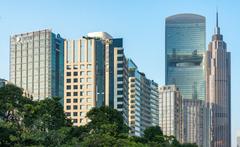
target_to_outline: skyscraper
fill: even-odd
[[[175,136],[176,137],[178,141],[183,142],[183,130],[182,132],[183,127],[182,118],[183,118],[182,103],[182,97],[178,88],[174,85],[165,85],[167,86],[163,86],[159,87],[159,124],[162,130],[164,135],[173,136]]]
[[[10,43],[10,82],[24,89],[28,93],[33,96],[33,100],[41,100],[47,97],[58,96],[63,98],[63,73],[64,64],[63,43],[64,39],[59,36],[61,35],[52,33],[52,31],[48,29],[38,31],[21,34],[11,36]]]
[[[182,95],[184,99],[196,99],[205,100],[205,81],[203,63],[203,57],[205,50],[205,17],[199,15],[193,14],[178,14],[166,18],[165,43],[165,61],[166,59],[165,66],[165,85],[170,85],[175,84],[179,88]]]
[[[207,76],[207,101],[209,105],[210,109],[210,129],[211,147],[231,147],[231,59],[230,52],[227,51],[227,46],[223,39],[223,35],[221,35],[219,26],[218,25],[218,14],[217,12],[216,21],[216,25],[214,35],[212,36],[212,40],[209,44],[207,54],[206,52]]]
[[[202,129],[207,128],[207,126],[202,126],[208,123],[204,123],[202,118],[206,117],[201,114],[201,118],[199,119],[196,120],[197,116],[197,112],[201,112],[202,108],[204,108],[206,94],[205,90],[206,85],[204,57],[206,41],[205,40],[206,30],[205,17],[200,15],[192,14],[178,14],[166,18],[165,35],[165,85],[176,85],[181,93],[183,100],[183,109],[183,114],[184,129],[183,127],[184,142],[198,143],[198,146],[204,146],[207,142],[204,138],[203,132],[207,131]],[[192,135],[188,134],[192,132]]]
[[[127,62],[125,58],[124,51],[122,47],[122,38],[115,38],[111,37],[108,33],[102,32],[93,32],[95,33],[90,33],[86,36],[83,37],[78,40],[73,40],[65,41],[64,45],[65,51],[65,73],[64,78],[65,82],[64,95],[64,111],[66,112],[67,116],[72,118],[74,125],[78,126],[86,124],[89,120],[85,117],[87,112],[93,107],[108,106],[116,109],[121,112],[123,116],[126,123],[128,122],[128,99],[127,88],[128,84],[127,69]]]
[[[129,111],[129,120],[130,134],[136,136],[142,136],[144,135],[144,131],[147,127],[159,125],[159,108],[158,88],[158,84],[151,80],[146,77],[145,74],[139,71],[135,63],[130,59],[128,60],[129,80]]]

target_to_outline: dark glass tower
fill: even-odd
[[[166,18],[165,41],[165,65],[166,63],[165,70],[165,84],[170,85],[175,84],[179,88],[182,95],[184,99],[196,99],[205,100],[205,82],[203,60],[203,55],[205,51],[205,17],[199,15],[193,14],[178,14]]]

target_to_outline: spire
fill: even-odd
[[[217,7],[216,16],[216,21],[215,34],[220,34],[220,29],[218,25],[218,9]]]

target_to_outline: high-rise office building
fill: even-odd
[[[17,86],[22,88],[33,97],[33,100],[41,100],[47,97],[58,96],[63,98],[63,74],[64,62],[63,45],[64,39],[58,34],[54,34],[51,30],[45,29],[47,30],[43,30],[21,34],[11,36],[10,43],[10,82]]]
[[[227,51],[227,46],[223,39],[223,35],[220,34],[220,29],[218,25],[218,14],[217,12],[216,25],[214,34],[212,37],[212,41],[209,43],[208,50],[206,54],[207,80],[207,102],[210,108],[210,135],[211,147],[231,147],[231,59],[230,52]]]
[[[116,109],[121,112],[123,116],[126,123],[128,122],[128,101],[127,86],[128,78],[127,63],[122,46],[122,39],[115,38],[111,37],[108,33],[102,32],[93,32],[95,33],[90,33],[86,36],[83,37],[78,40],[73,40],[65,41],[64,46],[65,50],[65,58],[64,81],[65,85],[64,90],[64,110],[68,117],[72,118],[74,125],[78,126],[86,124],[89,120],[85,117],[87,112],[93,107],[108,106]]]
[[[129,96],[129,120],[130,134],[136,136],[143,136],[144,132],[144,131],[147,127],[159,125],[159,110],[158,105],[159,101],[158,96],[158,84],[153,81],[154,80],[147,79],[144,73],[138,71],[138,69],[135,63],[130,59],[128,60],[129,80],[129,92],[128,90]]]
[[[162,130],[164,135],[170,136],[174,136],[176,137],[178,141],[183,142],[183,135],[182,131],[183,127],[182,120],[183,116],[182,111],[182,97],[178,88],[174,85],[165,85],[167,86],[163,86],[159,87],[159,124]]]
[[[199,15],[193,14],[178,14],[166,18],[165,35],[165,61],[166,59],[165,66],[165,84],[170,85],[174,84],[179,88],[182,95],[184,99],[198,99],[205,100],[205,80],[203,64],[203,57],[205,50],[205,28],[206,30],[205,21],[205,17]]]
[[[183,116],[184,129],[183,127],[184,142],[194,142],[198,144],[198,146],[204,146],[207,142],[202,132],[208,132],[205,130],[208,126],[198,126],[201,125],[207,125],[207,122],[201,122],[201,119],[208,116],[202,116],[208,113],[199,113],[199,117],[197,113],[204,109],[205,112],[206,83],[204,63],[204,58],[206,41],[205,40],[206,30],[205,17],[200,15],[192,14],[178,14],[166,18],[165,35],[165,85],[176,85],[179,89],[181,93],[183,100],[183,110],[184,118]]]

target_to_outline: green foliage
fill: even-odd
[[[59,146],[67,147],[70,146],[93,147],[198,147],[194,144],[181,144],[172,136],[164,136],[159,126],[148,127],[144,132],[144,137],[128,136],[129,128],[125,125],[121,113],[112,108],[106,107],[94,108],[87,113],[87,117],[91,120],[86,126],[74,127],[66,117],[63,110],[63,106],[59,103],[60,99],[56,97],[51,98],[47,98],[41,101],[32,101],[32,100],[22,96],[23,90],[13,85],[7,85],[4,87],[0,88],[0,146],[48,146],[52,147]]]

